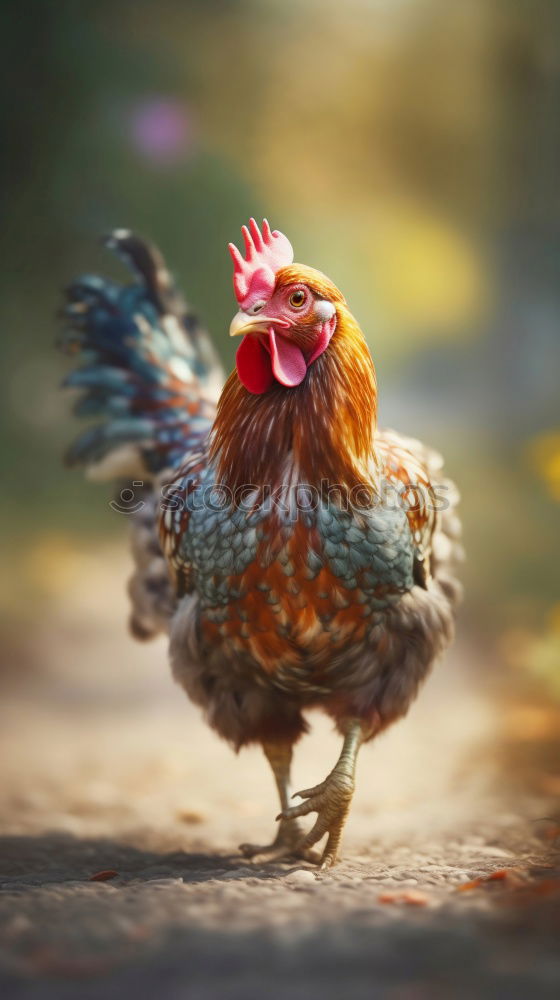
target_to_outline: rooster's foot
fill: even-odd
[[[305,832],[296,819],[282,819],[280,824],[276,838],[270,845],[241,844],[239,849],[243,855],[254,863],[276,861],[291,858],[304,860],[315,863],[319,862],[320,856],[309,847],[304,846]]]
[[[317,819],[312,829],[303,839],[300,844],[301,849],[307,850],[317,843],[324,835],[328,834],[327,842],[320,861],[321,868],[326,869],[332,866],[336,861],[344,827],[354,792],[354,779],[348,768],[339,764],[323,782],[311,788],[300,791],[296,795],[306,800],[297,806],[283,810],[278,818],[283,822],[296,819],[312,812],[318,812]]]

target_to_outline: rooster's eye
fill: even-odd
[[[302,289],[298,289],[291,294],[289,301],[290,305],[295,308],[301,308],[304,303],[306,298],[305,293]]]

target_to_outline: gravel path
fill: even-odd
[[[164,645],[134,646],[125,635],[121,566],[107,579],[106,553],[88,559],[85,585],[68,589],[26,642],[26,669],[5,685],[0,743],[3,777],[0,793],[0,987],[3,998],[196,1000],[206,998],[253,1000],[385,997],[395,1000],[458,997],[520,998],[558,996],[560,987],[558,861],[554,854],[556,828],[546,787],[509,777],[498,709],[469,665],[473,656],[459,646],[430,682],[408,719],[361,753],[356,798],[345,841],[343,862],[327,874],[299,865],[251,866],[235,852],[239,841],[270,839],[276,807],[270,776],[257,749],[234,756],[206,727],[167,675]],[[295,763],[299,788],[323,778],[337,754],[337,741],[325,719],[313,717],[313,734],[302,742]],[[113,877],[92,881],[91,876],[106,871]]]

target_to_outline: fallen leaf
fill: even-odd
[[[399,893],[387,891],[379,894],[378,899],[379,902],[384,904],[393,903],[398,901]]]
[[[525,883],[526,879],[526,873],[524,869],[518,868],[513,868],[509,869],[500,869],[483,876],[480,876],[468,882],[458,885],[456,891],[462,892],[474,890],[493,881],[507,881],[512,886],[518,886]]]
[[[201,813],[191,810],[179,810],[176,814],[177,821],[192,825],[203,823],[206,818]]]
[[[119,876],[119,873],[115,870],[108,869],[106,870],[102,870],[93,874],[89,877],[89,881],[105,881],[110,880]]]
[[[379,894],[378,901],[385,904],[404,903],[408,905],[421,906],[426,906],[429,902],[429,898],[425,893],[415,890],[407,890],[405,891],[387,891]]]
[[[407,890],[403,895],[403,901],[409,905],[420,906],[426,906],[429,902],[429,898],[427,894],[417,890]]]

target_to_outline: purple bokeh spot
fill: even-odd
[[[194,134],[192,118],[187,108],[177,100],[169,98],[150,98],[135,105],[128,116],[129,133],[132,144],[141,155],[156,165],[171,165],[187,158],[192,152],[194,145]]]

